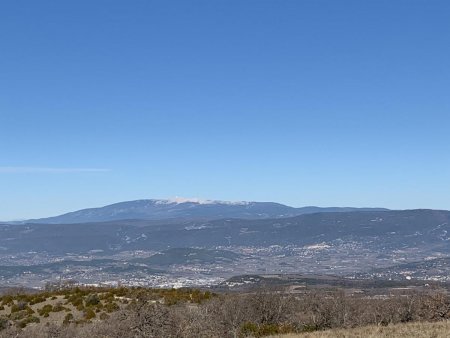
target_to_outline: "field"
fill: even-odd
[[[385,326],[372,326],[350,329],[341,329],[299,334],[290,334],[278,336],[273,336],[273,338],[354,338],[433,338],[447,338],[450,334],[450,321],[441,321],[443,322],[427,323],[414,323],[400,324]]]

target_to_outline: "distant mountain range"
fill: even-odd
[[[384,211],[388,209],[376,208],[350,208],[330,207],[324,208],[311,206],[296,208],[273,202],[233,202],[177,198],[164,200],[160,199],[151,199],[131,201],[117,203],[98,208],[90,208],[64,214],[59,216],[22,221],[19,223],[60,224],[85,223],[96,222],[104,222],[122,220],[167,220],[171,219],[186,220],[208,220],[228,218],[253,219],[283,218],[322,212],[341,212],[364,211]]]

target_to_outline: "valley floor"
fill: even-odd
[[[298,334],[291,334],[272,337],[275,338],[352,338],[445,338],[450,337],[450,321],[444,321],[429,323],[421,322],[383,326],[369,326],[350,329],[337,329],[317,332]]]

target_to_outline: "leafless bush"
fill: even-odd
[[[58,326],[54,325],[47,326],[38,324],[31,325],[20,332],[17,328],[8,328],[2,331],[2,337],[65,338],[71,337],[96,338],[131,338],[156,337],[179,338],[239,338],[247,336],[260,337],[264,335],[286,332],[299,332],[339,328],[348,328],[372,325],[378,326],[415,321],[435,321],[450,318],[450,298],[444,293],[436,291],[428,293],[390,296],[381,299],[375,298],[347,295],[342,290],[332,291],[317,290],[302,294],[292,295],[266,291],[253,293],[222,295],[200,304],[184,303],[169,306],[157,303],[150,299],[141,298],[111,315],[106,319],[80,325],[71,324]]]

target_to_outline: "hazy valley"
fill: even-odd
[[[274,203],[195,201],[172,201],[144,200],[116,204],[102,208],[90,209],[47,219],[0,225],[0,281],[3,286],[43,287],[48,282],[55,283],[67,281],[98,285],[134,285],[158,287],[203,286],[217,285],[234,276],[252,274],[295,274],[340,276],[349,279],[412,280],[447,281],[449,277],[450,237],[450,211],[410,210],[400,211],[381,209],[326,208],[293,208]],[[97,222],[49,224],[45,221],[74,220],[74,214],[80,220],[125,217],[125,219]],[[145,213],[147,219],[139,219]],[[225,217],[221,216],[238,216],[243,218]]]

